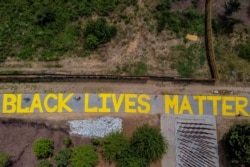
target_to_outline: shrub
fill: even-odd
[[[8,167],[10,163],[10,158],[8,154],[1,152],[0,153],[0,167]]]
[[[128,149],[129,145],[129,141],[128,140],[124,135],[123,133],[119,132],[114,132],[104,137],[103,142],[102,149],[102,153],[105,159],[111,162],[111,161],[115,161],[122,155],[124,151]]]
[[[91,141],[92,144],[96,146],[100,145],[100,140],[97,138],[92,138]]]
[[[98,156],[94,149],[94,147],[90,145],[84,145],[73,148],[73,152],[70,161],[70,165],[73,167],[91,167],[95,166],[98,162]]]
[[[49,160],[45,159],[43,160],[41,160],[37,165],[37,167],[52,167],[52,165]]]
[[[223,142],[230,161],[231,163],[236,164],[243,164],[250,165],[250,125],[246,124],[237,124],[232,127],[231,128],[228,133],[227,132],[223,138]]]
[[[161,133],[160,130],[154,127],[151,127],[147,125],[143,125],[142,127],[137,128],[135,132],[133,133],[130,144],[130,148],[132,153],[133,153],[134,157],[138,157],[142,158],[146,160],[150,163],[159,159],[166,153],[168,146],[166,141],[164,137]]]
[[[135,65],[134,74],[137,75],[143,75],[147,74],[148,70],[147,64],[146,64],[143,62],[137,62]]]
[[[69,137],[65,137],[67,138],[64,138],[63,142],[66,147],[69,148],[72,144],[72,139]]]
[[[56,154],[54,158],[55,160],[56,166],[59,167],[67,167],[67,166],[70,162],[71,154],[72,156],[72,151],[69,149],[65,149],[61,150]]]
[[[133,153],[130,153],[128,150],[125,154],[124,152],[123,155],[118,159],[116,164],[117,166],[118,167],[148,167],[150,166],[147,160],[143,158],[138,158],[140,157],[133,156]]]
[[[85,44],[86,49],[93,50],[97,48],[98,46],[98,39],[95,35],[89,34],[91,35],[88,35],[86,39]]]
[[[250,41],[249,41],[244,45],[240,45],[239,50],[239,54],[238,55],[239,57],[244,59],[250,62]]]
[[[87,48],[91,49],[95,49],[99,44],[102,44],[108,42],[116,35],[117,31],[116,27],[107,25],[106,19],[102,18],[100,18],[96,20],[89,20],[85,26],[84,25],[83,33],[86,38],[86,39],[85,43]]]
[[[54,145],[53,147],[54,142],[52,140],[45,138],[43,139],[39,139],[34,142],[33,146],[33,150],[37,158],[47,158],[53,154],[53,149]]]

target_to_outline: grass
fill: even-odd
[[[1,17],[0,28],[0,62],[3,62],[8,56],[15,57],[25,60],[29,60],[38,59],[42,61],[53,61],[59,58],[69,52],[77,52],[81,48],[85,53],[82,39],[84,38],[81,26],[78,20],[83,17],[87,17],[93,14],[96,14],[102,16],[106,16],[113,12],[119,5],[128,6],[137,4],[137,0],[132,0],[128,1],[122,0],[114,0],[92,1],[86,0],[58,1],[60,0],[53,1],[43,0],[39,1],[21,0],[10,1],[4,0],[0,2],[0,13]]]
[[[141,61],[133,63],[126,63],[122,65],[118,65],[117,64],[115,73],[118,74],[125,73],[130,75],[134,75],[138,76],[143,75],[147,75],[148,73],[148,65],[145,63]]]
[[[173,53],[175,56],[179,55],[173,59],[173,62],[172,67],[177,70],[180,76],[181,77],[185,78],[189,78],[193,77],[198,69],[202,68],[205,63],[206,60],[205,49],[204,45],[196,44],[192,44],[188,46],[182,45],[177,45],[172,48]]]

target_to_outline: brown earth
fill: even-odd
[[[66,120],[83,119],[97,118],[102,115],[92,115],[70,114],[59,116],[46,114],[36,115],[30,115],[8,116],[3,116],[0,120],[0,150],[11,155],[12,165],[14,167],[35,167],[38,162],[32,150],[32,146],[33,142],[37,139],[46,137],[52,139],[54,142],[54,154],[64,147],[63,143],[63,139],[68,136],[72,137],[71,138],[74,146],[91,143],[89,138],[85,138],[78,136],[70,136],[69,131]],[[124,116],[120,115],[119,116],[123,121],[123,131],[127,137],[130,137],[137,126],[144,124],[148,124],[153,126],[160,127],[160,120],[158,115],[128,115]],[[105,161],[100,157],[98,167],[114,167],[114,164],[110,164]],[[151,167],[160,167],[161,165],[160,161],[159,161],[151,165]],[[50,160],[53,164],[53,159],[51,156]],[[27,119],[21,118],[23,117]],[[100,156],[100,149],[99,154]]]

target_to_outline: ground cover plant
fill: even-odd
[[[84,49],[82,38],[86,38],[86,47],[90,49],[94,49],[96,44],[104,43],[111,39],[102,39],[96,34],[92,34],[92,36],[84,37],[82,31],[81,25],[78,23],[78,19],[85,16],[89,16],[92,14],[97,14],[101,16],[109,15],[118,5],[124,5],[128,6],[136,3],[136,1],[111,0],[95,1],[82,0],[64,1],[46,1],[48,0],[36,1],[23,0],[9,1],[5,0],[1,1],[0,10],[0,15],[2,16],[0,24],[0,61],[4,61],[9,56],[18,57],[25,60],[31,60],[35,58],[41,60],[47,61],[56,60],[70,50],[76,51]],[[115,28],[112,26],[112,37],[115,33]],[[81,57],[81,54],[77,55]]]

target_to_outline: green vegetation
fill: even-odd
[[[224,142],[226,151],[228,155],[229,159],[232,164],[244,164],[249,167],[250,163],[250,125],[248,124],[236,124],[230,129],[228,133],[224,135],[223,142]]]
[[[21,0],[9,1],[5,0],[1,1],[0,10],[1,19],[0,26],[0,61],[3,62],[8,56],[13,57],[18,57],[25,60],[29,60],[38,59],[42,61],[54,61],[68,52],[75,53],[79,56],[84,52],[84,49],[82,41],[83,37],[81,31],[82,31],[79,19],[95,14],[103,16],[107,16],[119,6],[128,6],[137,4],[137,0],[131,0],[127,1],[123,0],[101,0],[96,1],[84,0],[75,0],[69,1],[65,0],[59,1],[60,0],[53,1],[43,0],[39,1]],[[96,47],[94,38],[87,37],[87,48],[92,49]],[[97,44],[104,43],[99,36],[96,36],[98,39]],[[114,27],[109,31],[113,34],[117,31]],[[103,39],[107,40],[111,39]]]
[[[55,161],[57,167],[67,167],[69,165],[71,156],[72,155],[72,151],[69,149],[62,149],[64,150],[60,150],[54,157]]]
[[[114,132],[104,137],[102,147],[102,153],[105,159],[111,162],[115,162],[124,152],[124,151],[128,149],[129,145],[129,141],[128,140],[124,135],[123,133],[118,132]]]
[[[85,45],[86,49],[93,50],[97,48],[98,46],[99,45],[108,42],[116,35],[117,31],[116,27],[112,26],[108,26],[107,23],[106,19],[102,18],[100,18],[95,21],[93,20],[89,20],[85,26],[83,30],[83,33],[86,38],[85,43]]]
[[[10,156],[8,154],[1,152],[0,153],[0,167],[8,167],[10,163]]]
[[[98,156],[96,152],[95,151],[94,147],[90,145],[81,145],[83,146],[78,146],[74,148],[73,149],[72,158],[71,156],[70,162],[71,166],[74,167],[91,167],[95,166],[98,162]]]
[[[239,57],[244,59],[250,62],[250,40],[245,44],[241,44],[239,47],[239,54],[238,55]]]
[[[72,145],[72,141],[70,137],[65,137],[67,138],[64,138],[63,142],[66,147],[67,148],[68,148]]]
[[[189,8],[184,11],[180,12],[181,11],[170,11],[173,1],[171,0],[161,0],[156,7],[156,18],[158,22],[157,27],[157,31],[160,32],[166,28],[176,33],[181,33],[186,34],[188,33],[192,34],[196,34],[200,36],[204,35],[204,14],[202,14],[198,12],[193,8]],[[192,1],[193,5],[197,7],[197,5],[198,1]]]
[[[52,167],[52,165],[49,160],[45,159],[40,161],[39,162],[37,165],[37,167]]]
[[[142,158],[146,160],[146,161],[150,163],[162,158],[162,157],[167,151],[168,146],[166,142],[159,129],[155,128],[156,127],[151,127],[147,125],[144,125],[140,127],[136,129],[137,130],[133,133],[130,144],[131,153],[136,157]]]
[[[43,138],[45,139],[38,139],[34,142],[33,146],[33,150],[37,158],[47,158],[52,155],[53,155],[53,151],[54,145],[53,147],[54,142],[51,140],[47,138]]]
[[[148,74],[148,67],[146,63],[141,61],[133,63],[126,63],[122,65],[117,65],[116,68],[116,73],[126,73],[130,75],[135,75],[139,76],[140,75],[144,75]]]
[[[129,152],[124,153],[119,159],[118,158],[117,165],[115,166],[120,167],[148,167],[150,166],[146,159],[142,158],[139,158],[135,156]]]
[[[181,77],[188,78],[192,77],[195,73],[198,68],[202,68],[202,67],[205,63],[206,59],[205,50],[205,46],[203,45],[196,44],[192,44],[188,46],[182,45],[178,45],[172,48],[172,50],[175,52],[172,54],[177,54],[179,55],[178,58],[174,58],[172,66],[173,68],[177,69],[178,72]]]
[[[92,137],[91,142],[94,146],[99,146],[100,144],[100,140],[97,138],[93,138]]]

